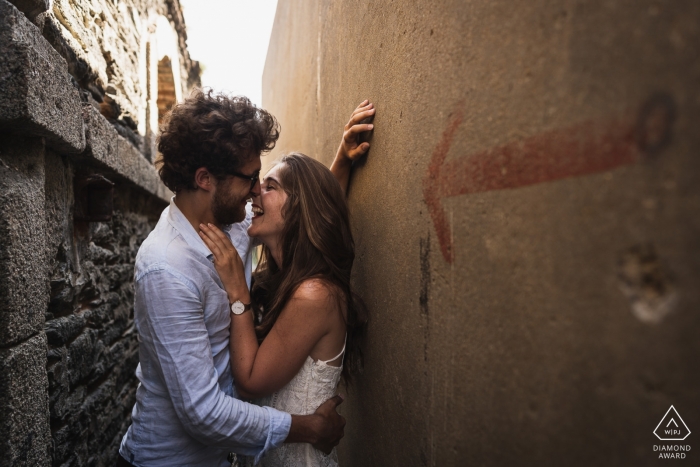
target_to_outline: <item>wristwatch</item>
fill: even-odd
[[[234,315],[239,315],[250,309],[252,304],[245,304],[243,303],[239,300],[236,301],[230,305],[231,311]]]

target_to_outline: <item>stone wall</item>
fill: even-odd
[[[51,436],[48,421],[48,384],[46,372],[46,336],[43,331],[43,318],[49,293],[45,257],[46,246],[45,239],[46,222],[44,210],[44,168],[43,161],[44,145],[40,141],[1,135],[0,140],[0,284],[0,407],[0,453],[2,465],[47,465],[50,458]]]
[[[160,181],[151,161],[158,118],[158,50],[167,50],[176,81],[170,83],[169,103],[198,83],[199,69],[186,52],[184,24],[178,2],[13,1],[0,0],[0,466],[105,466],[114,464],[119,443],[129,423],[137,382],[134,373],[138,360],[138,344],[133,325],[133,265],[137,249],[153,227],[171,194]]]
[[[339,452],[343,466],[657,465],[659,439],[652,433],[672,403],[690,429],[700,426],[700,378],[695,357],[700,353],[700,157],[700,87],[700,4],[696,1],[549,1],[319,1],[279,0],[263,80],[263,105],[281,122],[282,134],[270,161],[285,151],[302,151],[330,164],[349,113],[366,97],[378,106],[370,156],[354,168],[349,196],[357,253],[353,281],[373,312],[365,349],[366,365],[341,409],[349,420]],[[698,462],[694,433],[685,441],[693,447],[685,462]]]
[[[72,76],[104,106],[109,106],[113,118],[123,124],[126,129],[135,130],[142,136],[157,133],[157,127],[153,127],[151,113],[157,113],[157,107],[149,102],[151,91],[145,84],[148,74],[153,72],[153,63],[166,54],[175,52],[177,56],[171,57],[180,79],[178,85],[181,89],[188,89],[199,81],[199,65],[191,60],[185,45],[186,35],[183,18],[177,0],[134,0],[114,2],[107,0],[56,0],[49,11],[41,15],[37,21],[43,22],[44,34],[71,65],[69,69]],[[171,29],[164,34],[158,28]],[[158,21],[166,17],[170,21]]]
[[[127,186],[117,189],[116,207],[109,222],[75,222],[69,225],[75,175],[80,178],[80,171],[55,154],[47,154],[46,166],[54,175],[46,180],[46,202],[48,239],[47,264],[51,270],[50,281],[51,292],[44,327],[48,342],[48,374],[50,423],[54,446],[53,465],[112,465],[122,437],[130,422],[130,416],[135,400],[135,383],[134,372],[138,363],[138,345],[133,324],[133,302],[132,281],[135,256],[141,243],[156,224],[160,206],[150,206],[144,195],[135,193]]]

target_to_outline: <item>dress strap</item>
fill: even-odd
[[[324,361],[318,361],[321,363],[327,364],[338,359],[338,358],[342,356],[345,350],[347,341],[347,332],[346,334],[343,348],[342,349],[338,355],[331,359]]]

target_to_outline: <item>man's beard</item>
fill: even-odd
[[[244,200],[229,196],[224,195],[221,190],[216,190],[213,197],[212,204],[212,213],[217,224],[222,225],[227,225],[240,222],[244,220],[246,215],[245,206],[242,202]]]

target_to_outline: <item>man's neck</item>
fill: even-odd
[[[209,193],[198,189],[197,190],[183,191],[178,193],[175,197],[174,201],[176,205],[197,232],[200,230],[200,224],[210,223],[218,226],[215,221],[214,217],[211,210],[211,203]]]

